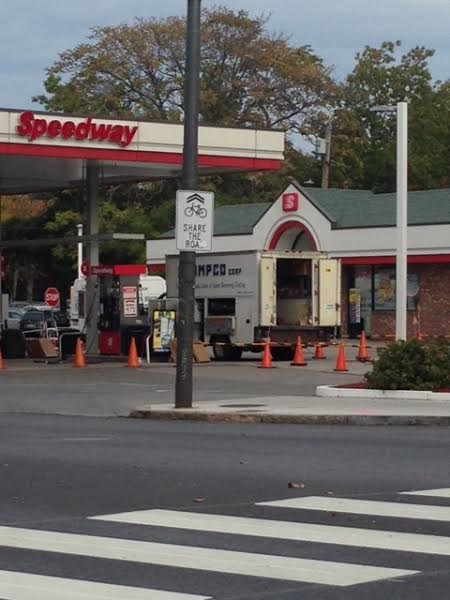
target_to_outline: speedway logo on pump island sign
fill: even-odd
[[[72,138],[78,141],[84,140],[115,143],[121,147],[126,147],[131,143],[137,132],[139,126],[132,126],[107,123],[96,123],[91,116],[78,123],[68,120],[37,118],[32,111],[27,111],[20,114],[19,119],[19,124],[16,129],[17,133],[22,136],[27,137],[31,142],[44,136],[51,139],[60,137],[64,140],[68,140]]]

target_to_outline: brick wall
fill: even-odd
[[[420,289],[418,297],[418,311],[408,311],[407,320],[408,337],[414,337],[418,331],[417,321],[420,321],[420,332],[426,336],[450,336],[450,265],[414,265],[414,271],[418,273]],[[395,311],[372,311],[372,337],[381,339],[392,338],[395,334]]]

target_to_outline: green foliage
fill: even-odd
[[[306,46],[293,46],[285,35],[272,33],[267,29],[268,19],[264,16],[251,17],[247,11],[234,11],[225,7],[202,9],[202,43],[200,118],[204,123],[281,128],[309,135],[331,106],[336,87],[330,76],[330,69]],[[185,16],[175,16],[166,18],[135,19],[134,23],[92,28],[88,42],[65,51],[47,72],[45,87],[47,94],[34,98],[50,111],[86,112],[102,116],[131,117],[175,121],[181,121],[183,116],[185,61]]]
[[[370,107],[378,105],[394,105],[400,101],[407,101],[409,105],[408,135],[409,139],[409,188],[413,190],[450,187],[450,121],[449,117],[450,97],[450,82],[433,82],[429,66],[434,51],[423,47],[416,47],[401,55],[398,54],[401,47],[401,42],[383,42],[379,48],[366,47],[363,51],[357,54],[355,67],[341,87],[341,98],[334,114],[333,124],[331,186],[365,189],[381,192],[394,191],[396,186],[396,113],[376,113],[370,111]]]
[[[414,339],[409,341],[401,341],[393,343],[385,348],[380,350],[379,355],[373,366],[373,370],[364,376],[369,388],[389,390],[436,390],[450,387],[450,345],[444,338],[425,343]]]

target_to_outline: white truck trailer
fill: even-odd
[[[329,259],[327,254],[316,252],[276,251],[244,251],[224,253],[197,254],[195,291],[196,305],[194,320],[196,335],[199,339],[211,344],[216,357],[227,360],[239,359],[243,351],[261,351],[261,344],[270,337],[274,358],[289,358],[298,334],[304,342],[327,341],[335,335],[341,324],[341,269],[339,259]],[[178,255],[169,255],[166,259],[167,299],[178,299]]]

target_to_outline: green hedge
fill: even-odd
[[[372,372],[366,374],[365,379],[368,388],[388,390],[438,390],[450,387],[450,344],[444,339],[438,339],[426,343],[413,339],[413,340],[395,342],[380,350],[377,358],[374,363]]]

